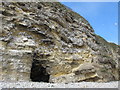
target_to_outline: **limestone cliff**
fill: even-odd
[[[119,57],[118,51],[120,48],[120,46],[110,43],[105,40],[99,36],[95,34],[93,29],[87,21],[81,16],[58,2],[51,2],[53,3],[47,2],[3,2],[1,10],[0,18],[2,18],[2,27],[0,33],[0,81],[32,81],[55,82],[53,83],[60,82],[66,82],[64,83],[72,82],[89,81],[104,82],[116,80],[119,80],[119,73],[118,75],[119,70],[118,61]]]

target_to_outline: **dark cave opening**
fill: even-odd
[[[49,78],[51,76],[47,73],[46,68],[44,68],[38,60],[33,60],[31,71],[30,77],[31,81],[36,82],[49,82]]]

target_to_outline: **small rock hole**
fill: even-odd
[[[43,7],[39,6],[36,8],[40,9]]]

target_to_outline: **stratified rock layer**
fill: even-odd
[[[61,82],[66,82],[64,83],[73,82],[88,81],[105,82],[115,80],[119,80],[119,76],[118,71],[119,70],[118,61],[119,56],[118,54],[119,46],[115,45],[116,44],[109,43],[99,36],[95,35],[94,31],[88,22],[84,18],[79,15],[58,2],[51,2],[53,3],[43,2],[3,2],[2,4],[3,6],[1,10],[2,14],[0,16],[2,19],[2,30],[0,33],[0,68],[1,72],[0,73],[0,81],[37,81],[52,82],[56,83]]]

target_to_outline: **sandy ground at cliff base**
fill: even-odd
[[[66,83],[50,83],[36,82],[0,82],[0,90],[3,88],[118,88],[118,85],[120,82],[116,81],[112,81],[114,82],[103,83],[91,82],[86,82],[72,83],[64,84]]]

